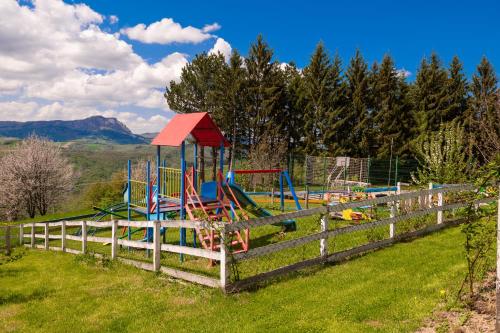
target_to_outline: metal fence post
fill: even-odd
[[[161,260],[161,248],[160,221],[155,220],[157,221],[153,221],[153,261],[154,271],[158,271],[160,270]]]
[[[324,235],[320,240],[320,255],[325,258],[328,254],[328,236],[327,234],[329,226],[328,225],[328,213],[324,215],[323,215],[321,219],[321,232],[325,233],[325,237]]]
[[[82,221],[81,229],[82,229],[81,239],[82,245],[82,253],[84,253],[84,255],[87,251],[87,226],[86,221]]]
[[[111,250],[111,257],[112,259],[116,259],[117,255],[118,243],[117,235],[118,227],[118,222],[117,220],[113,220],[112,223],[112,234],[111,239],[112,237]]]

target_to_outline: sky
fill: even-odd
[[[414,80],[420,60],[436,51],[446,66],[455,54],[462,60],[466,74],[470,77],[483,56],[487,57],[500,72],[500,2],[496,1],[279,1],[234,1],[80,0],[0,0],[0,120],[22,121],[64,119],[79,119],[94,115],[116,117],[136,133],[155,132],[161,129],[173,115],[162,94],[171,80],[179,80],[182,68],[199,52],[220,52],[227,57],[233,48],[245,55],[259,33],[274,51],[276,62],[294,62],[301,68],[306,66],[317,43],[322,40],[331,54],[339,53],[345,65],[358,48],[370,64],[389,54],[395,59],[397,68],[405,72],[409,81]]]

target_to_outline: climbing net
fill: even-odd
[[[368,186],[369,164],[369,158],[335,157],[329,157],[311,156],[307,155],[305,164],[307,184],[311,186],[321,186],[326,190],[344,189],[349,186]]]

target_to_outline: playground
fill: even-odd
[[[141,168],[128,161],[126,186],[123,192],[123,201],[104,208],[95,207],[97,213],[46,222],[24,224],[19,227],[19,242],[34,248],[109,257],[146,270],[159,271],[176,278],[233,292],[248,288],[272,278],[312,266],[329,262],[338,262],[363,253],[427,234],[460,223],[462,210],[473,186],[465,185],[449,185],[429,184],[426,188],[414,189],[397,180],[397,167],[394,173],[395,186],[371,186],[369,179],[369,160],[343,157],[316,160],[309,158],[306,163],[306,187],[296,191],[288,169],[239,169],[228,167],[224,157],[226,149],[230,144],[208,114],[202,113],[176,115],[150,143],[156,147],[156,159],[145,163]],[[205,180],[198,155],[200,147],[214,148],[218,152],[212,162],[218,166],[211,180]],[[485,191],[477,203],[485,211],[491,210],[490,203],[496,199]],[[166,160],[162,155],[162,147],[172,147],[178,150],[178,161]],[[188,146],[193,154],[192,158],[186,154]],[[170,165],[181,165],[177,169]]]

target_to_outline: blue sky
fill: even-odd
[[[500,5],[494,1],[355,1],[244,1],[76,0],[0,0],[0,120],[23,121],[34,120],[79,119],[95,115],[118,118],[136,133],[159,131],[173,115],[162,94],[171,80],[178,80],[183,67],[199,52],[221,52],[227,57],[233,47],[244,55],[260,33],[275,51],[275,59],[281,62],[294,62],[300,67],[306,66],[317,43],[322,40],[331,54],[338,52],[346,65],[356,49],[360,49],[368,63],[379,60],[387,53],[392,54],[398,69],[409,71],[408,80],[414,80],[421,59],[436,51],[446,65],[457,54],[463,62],[467,75],[472,75],[482,56],[487,56],[498,71],[500,67]]]
[[[379,59],[388,52],[395,58],[397,66],[415,73],[422,57],[430,55],[433,51],[437,52],[446,64],[455,54],[461,58],[468,74],[472,74],[483,55],[487,56],[497,68],[500,64],[500,1],[492,1],[312,1],[155,1],[151,0],[135,1],[120,1],[120,5],[111,0],[88,0],[88,4],[99,12],[119,16],[121,25],[132,26],[141,22],[153,22],[170,16],[183,25],[202,26],[208,22],[218,22],[222,27],[217,33],[242,53],[246,53],[250,44],[260,32],[275,51],[277,59],[282,62],[294,61],[301,67],[306,65],[311,53],[318,41],[322,39],[331,53],[338,52],[346,62],[358,47],[369,63]],[[206,49],[208,45],[173,45],[165,47],[151,47],[135,44],[137,51],[153,58],[159,57],[158,53],[176,50],[191,53]]]

